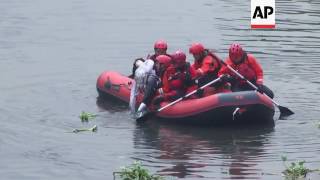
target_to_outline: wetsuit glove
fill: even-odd
[[[198,97],[202,97],[204,92],[204,89],[199,89],[201,88],[197,89],[196,93]]]
[[[263,89],[264,89],[262,84],[257,84],[257,91],[261,93],[261,94],[265,92],[264,91]]]
[[[220,76],[220,80],[223,82],[228,82],[232,81],[233,78],[229,75],[228,74],[224,74]]]

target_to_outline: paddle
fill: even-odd
[[[279,119],[281,119],[283,117],[289,116],[295,113],[288,108],[280,105],[264,93],[259,91],[261,93],[265,96],[270,100],[278,107],[280,111],[280,115]],[[256,86],[252,83],[239,73],[235,70],[229,65],[224,62],[225,61],[220,60],[222,64],[223,64],[229,68],[229,69],[243,80],[245,80],[250,86],[256,90],[258,90],[258,87]]]
[[[219,81],[220,81],[222,76],[221,76],[217,78],[195,90],[189,93],[184,96],[183,96],[176,100],[162,107],[155,111],[151,111],[144,114],[137,118],[136,121],[140,122],[144,121],[156,113],[160,112],[165,109],[183,100],[184,99],[189,97],[197,92],[197,91],[202,90],[207,87]]]

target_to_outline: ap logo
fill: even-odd
[[[251,28],[255,28],[253,29],[260,28],[264,28],[262,29],[271,28],[275,28],[275,0],[251,0]]]

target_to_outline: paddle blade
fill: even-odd
[[[278,106],[278,107],[280,111],[280,118],[283,117],[289,116],[294,114],[295,113],[286,107],[280,106]]]

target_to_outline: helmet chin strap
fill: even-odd
[[[209,51],[210,50],[206,49],[201,53],[200,58],[199,60],[203,60],[208,54],[209,56]]]
[[[238,65],[244,62],[247,58],[247,54],[244,50],[244,53],[239,62],[233,64]]]
[[[201,53],[199,56],[198,60],[197,58],[196,61],[197,63],[201,63],[203,59],[206,55],[205,53]]]

